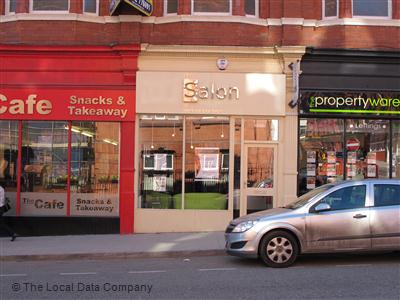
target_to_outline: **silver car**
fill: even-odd
[[[294,202],[285,207],[267,210],[244,216],[231,221],[225,232],[226,250],[228,254],[247,257],[261,258],[264,263],[271,267],[286,267],[294,263],[297,257],[301,253],[334,252],[365,250],[400,250],[400,180],[377,180],[348,181],[332,184],[327,184],[315,189],[300,197]]]

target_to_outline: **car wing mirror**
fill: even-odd
[[[319,203],[314,209],[315,212],[317,213],[331,210],[331,206],[329,204],[325,203]]]

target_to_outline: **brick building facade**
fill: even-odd
[[[310,97],[324,95],[328,97],[361,96],[399,99],[400,0],[383,0],[378,4],[365,0],[148,0],[153,9],[150,16],[146,16],[124,0],[0,0],[0,115],[0,178],[15,209],[9,213],[9,219],[21,233],[29,234],[166,232],[222,230],[231,218],[251,212],[285,205],[300,194],[325,182],[374,175],[366,157],[375,157],[375,177],[396,178],[400,175],[400,125],[397,105],[384,114],[371,110],[367,114],[315,114],[308,105]],[[355,158],[348,155],[347,142],[359,140],[360,150]],[[330,140],[320,127],[329,123],[337,135]],[[351,131],[355,128],[381,128],[378,136],[369,136],[367,130]]]

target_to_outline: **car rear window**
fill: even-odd
[[[392,184],[375,184],[374,187],[374,206],[383,206],[400,205],[400,185]]]

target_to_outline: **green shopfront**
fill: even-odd
[[[400,178],[400,99],[399,54],[384,52],[338,51],[309,49],[302,62],[302,74],[300,82],[299,116],[298,179],[298,194],[302,194],[316,187],[329,182],[370,178]]]

